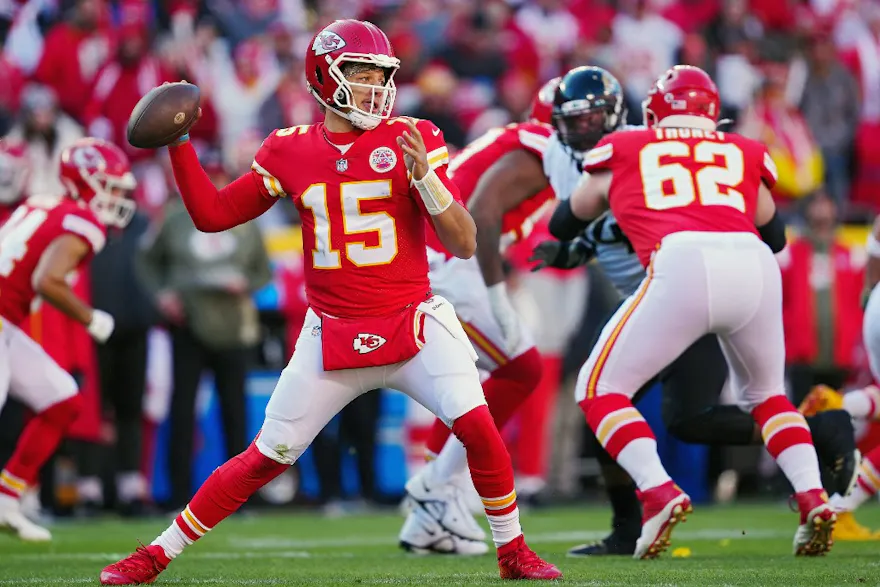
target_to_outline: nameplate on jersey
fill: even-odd
[[[325,371],[374,367],[388,365],[405,361],[415,356],[425,344],[424,333],[425,315],[415,304],[395,314],[380,317],[342,318],[322,315],[322,354]]]

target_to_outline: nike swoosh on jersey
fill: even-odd
[[[440,133],[440,129],[438,128],[434,128],[436,129],[432,129],[432,133],[435,137],[439,135]]]

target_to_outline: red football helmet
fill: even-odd
[[[29,175],[29,164],[25,144],[0,139],[0,206],[9,206],[18,202],[25,196],[25,189]]]
[[[396,87],[392,78],[401,64],[395,56],[388,37],[375,25],[369,22],[349,19],[335,21],[317,33],[307,51],[305,63],[305,72],[309,91],[321,104],[351,122],[355,127],[367,130],[375,128],[381,121],[390,117],[396,95]],[[341,67],[342,63],[355,63],[366,64],[385,70],[384,86],[349,82],[343,74]],[[353,92],[354,88],[371,90],[372,100],[369,111],[364,110],[356,103]]]
[[[107,226],[124,227],[129,223],[134,213],[137,204],[125,195],[136,187],[136,181],[130,169],[128,158],[120,148],[110,142],[96,138],[84,138],[78,140],[62,152],[60,173],[62,181],[67,189],[69,197],[86,202],[101,223]]]
[[[667,118],[682,116],[691,117],[689,123],[687,119],[681,121],[684,126],[691,126],[695,117],[717,123],[720,110],[720,100],[718,90],[714,82],[708,74],[698,67],[687,65],[676,65],[663,74],[653,85],[643,105],[644,124],[650,128]]]
[[[540,89],[532,102],[528,120],[548,124],[552,124],[552,115],[554,100],[554,96],[557,88],[561,82],[562,77],[556,77],[545,83]]]

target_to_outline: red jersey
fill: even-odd
[[[492,165],[505,155],[517,149],[522,149],[542,159],[547,146],[547,141],[554,130],[549,125],[533,122],[524,122],[491,129],[469,144],[453,158],[449,166],[449,177],[453,179],[461,193],[463,201],[467,204],[474,192],[480,179]],[[502,220],[501,247],[503,251],[512,244],[528,236],[543,213],[547,210],[546,206],[555,199],[553,189],[548,187],[505,213]],[[432,249],[449,254],[433,233],[428,236],[428,244]]]
[[[610,208],[623,232],[627,235],[642,263],[647,266],[652,253],[667,234],[685,231],[716,232],[750,232],[758,235],[754,222],[758,195],[761,180],[770,188],[776,183],[776,168],[765,146],[759,142],[731,133],[678,128],[657,128],[619,132],[606,136],[584,158],[583,167],[585,172],[612,171],[613,177],[608,196]]]
[[[420,195],[413,185],[397,140],[407,128],[398,117],[360,134],[330,135],[322,123],[276,130],[266,139],[255,157],[252,171],[258,178],[261,191],[268,197],[291,196],[301,215],[305,264],[305,279],[309,305],[320,312],[339,317],[379,316],[399,311],[410,304],[419,303],[431,296],[427,274],[426,235],[428,214]],[[448,152],[441,130],[428,120],[418,120],[417,126],[425,142],[429,163],[460,204],[458,190],[446,174]],[[331,136],[336,143],[349,143],[340,148],[329,141]]]
[[[106,242],[105,229],[86,205],[67,198],[31,197],[19,206],[0,231],[0,317],[18,326],[29,316],[32,303],[36,295],[32,283],[32,276],[44,252],[55,239],[65,234],[72,234],[79,237],[89,245],[90,251],[81,264],[87,263],[93,255],[101,250]]]

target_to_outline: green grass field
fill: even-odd
[[[524,526],[532,547],[563,570],[566,585],[722,586],[735,585],[789,586],[880,585],[880,542],[839,542],[828,557],[817,559],[795,559],[789,552],[797,515],[778,505],[699,508],[674,536],[673,548],[687,547],[691,554],[686,559],[666,555],[659,561],[635,561],[622,557],[586,560],[565,558],[568,546],[603,536],[609,516],[605,508],[537,510],[524,515]],[[390,513],[331,519],[307,513],[276,515],[258,513],[233,517],[186,552],[159,578],[157,585],[327,586],[334,585],[442,585],[447,587],[500,584],[493,555],[468,559],[438,556],[422,557],[402,553],[396,546],[396,535],[403,518]],[[58,523],[53,528],[55,540],[49,545],[27,545],[0,534],[0,586],[31,586],[96,585],[100,569],[137,547],[137,538],[147,543],[167,524],[162,520],[134,523],[109,518],[103,521]],[[880,527],[880,508],[867,506],[859,519],[872,527]]]

